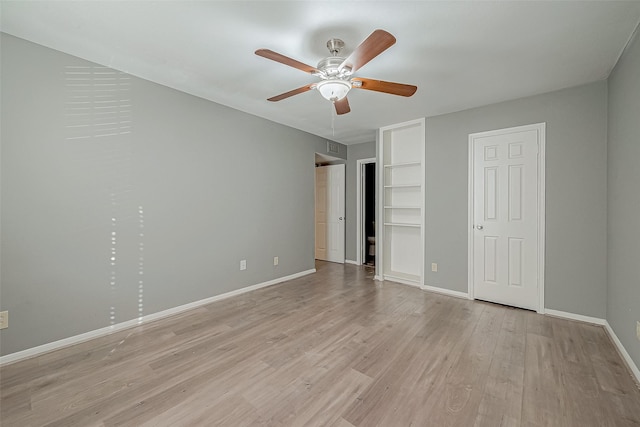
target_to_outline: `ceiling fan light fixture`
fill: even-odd
[[[316,88],[324,98],[330,101],[334,102],[343,99],[347,94],[351,88],[351,83],[347,81],[341,80],[326,80],[319,82],[316,86]]]

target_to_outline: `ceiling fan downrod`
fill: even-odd
[[[333,56],[339,56],[340,51],[344,48],[344,43],[341,39],[333,38],[327,41],[327,47],[330,52]]]

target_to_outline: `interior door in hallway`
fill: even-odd
[[[472,250],[472,285],[470,290],[475,298],[538,311],[540,307],[541,276],[540,267],[541,258],[539,248],[541,184],[539,179],[540,141],[544,132],[544,125],[533,125],[469,135],[472,154],[472,163],[473,219],[471,240]]]
[[[315,245],[315,259],[344,263],[345,243],[345,168],[344,164],[316,167],[316,172]]]

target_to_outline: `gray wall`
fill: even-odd
[[[72,89],[65,80],[69,66],[90,66],[94,64],[2,34],[2,97],[1,162],[2,219],[1,310],[10,310],[10,327],[0,332],[0,350],[3,355],[282,276],[313,268],[313,152],[327,153],[325,140],[136,78],[130,77],[131,133],[96,138],[97,126],[90,127],[95,136],[79,139],[68,109]],[[438,261],[439,273],[425,272],[427,285],[467,292],[467,138],[469,133],[540,122],[547,122],[546,307],[608,320],[636,363],[640,365],[640,348],[635,337],[635,321],[640,319],[639,230],[634,221],[639,210],[640,112],[640,43],[636,39],[609,79],[608,110],[606,81],[426,119],[426,232],[425,265]],[[346,259],[355,259],[356,160],[375,156],[375,142],[341,148],[339,157],[347,158],[346,223]],[[115,267],[110,265],[112,231],[117,232]],[[248,259],[248,271],[238,271],[239,259]],[[280,266],[271,266],[274,255],[280,256]]]
[[[78,86],[70,86],[71,67],[93,67],[89,62],[9,36],[2,34],[2,106],[1,161],[2,220],[1,309],[10,311],[10,327],[0,332],[1,351],[4,355],[251,285],[314,268],[314,152],[326,153],[326,140],[137,78],[122,76],[129,85],[121,94],[123,106],[118,121],[124,134],[105,136],[96,119],[99,104],[90,104],[90,127],[75,127],[80,121],[71,108]],[[85,93],[95,102],[102,87],[93,86]],[[239,259],[247,259],[248,270],[239,272]],[[273,256],[279,256],[279,266],[273,267]],[[346,147],[342,146],[340,157],[346,158]]]
[[[426,119],[426,192],[425,265],[430,266],[432,262],[438,262],[438,273],[433,273],[426,267],[425,284],[463,292],[467,292],[467,238],[468,134],[546,121],[546,245],[545,304],[547,308],[601,318],[606,317],[606,190],[607,86],[605,80],[587,85]]]
[[[357,176],[358,172],[357,167],[357,160],[372,158],[376,158],[376,142],[371,142],[347,146],[346,181],[346,228],[345,259],[355,261],[357,256],[356,246],[357,242]]]
[[[608,257],[607,320],[634,361],[636,366],[640,366],[640,343],[636,337],[636,321],[640,321],[640,225],[638,220],[640,216],[640,38],[636,36],[609,78],[608,166]]]

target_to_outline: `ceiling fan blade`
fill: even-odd
[[[412,96],[417,91],[417,86],[410,85],[391,82],[358,77],[351,80],[353,85],[352,87],[355,88],[370,90],[391,94],[408,97]],[[353,84],[355,82],[361,82],[359,86],[359,83]]]
[[[311,74],[315,74],[321,72],[314,67],[313,67],[293,59],[273,51],[266,49],[259,49],[255,51],[256,55],[281,63]]]
[[[347,97],[345,95],[345,97],[341,99],[334,102],[335,107],[336,111],[337,114],[340,115],[348,113],[351,111]]]
[[[395,37],[386,31],[378,29],[373,32],[370,36],[361,43],[351,55],[343,61],[339,68],[340,69],[347,67],[351,68],[351,71],[354,72],[359,69],[371,60],[390,47],[396,42]]]
[[[312,89],[315,84],[309,84],[304,86],[281,94],[270,98],[268,98],[268,101],[276,102],[298,94],[303,93]]]

